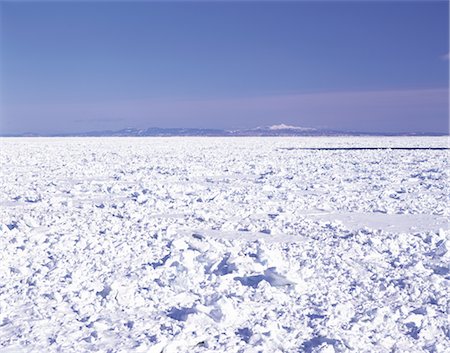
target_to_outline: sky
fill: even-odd
[[[447,1],[335,1],[304,1],[273,2],[265,1],[223,2],[214,1],[192,2],[118,2],[104,1],[0,2],[0,69],[1,79],[0,102],[0,133],[63,133],[127,128],[168,127],[218,128],[223,129],[249,128],[283,123],[297,126],[371,132],[429,132],[448,133],[449,37],[449,5]]]

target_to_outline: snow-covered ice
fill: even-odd
[[[300,150],[304,147],[449,147],[446,137],[174,138],[9,138],[1,140],[0,237],[0,352],[314,352],[446,352],[450,351],[449,300],[450,259],[448,150]]]

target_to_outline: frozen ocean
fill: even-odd
[[[348,352],[450,352],[449,299],[450,231],[448,137],[228,137],[106,138],[3,138],[0,143],[0,353],[31,352]]]

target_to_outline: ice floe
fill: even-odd
[[[449,302],[450,257],[448,159],[447,150],[305,150],[300,148],[333,147],[447,147],[446,137],[323,137],[301,138],[9,138],[1,140],[0,239],[0,352],[245,352],[446,352],[450,351]]]

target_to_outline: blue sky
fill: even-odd
[[[183,127],[238,128],[284,123],[302,126],[377,132],[448,132],[448,1],[316,2],[299,1],[281,2],[106,2],[1,2],[1,108],[0,133],[38,132],[43,133],[69,132],[137,127]]]

